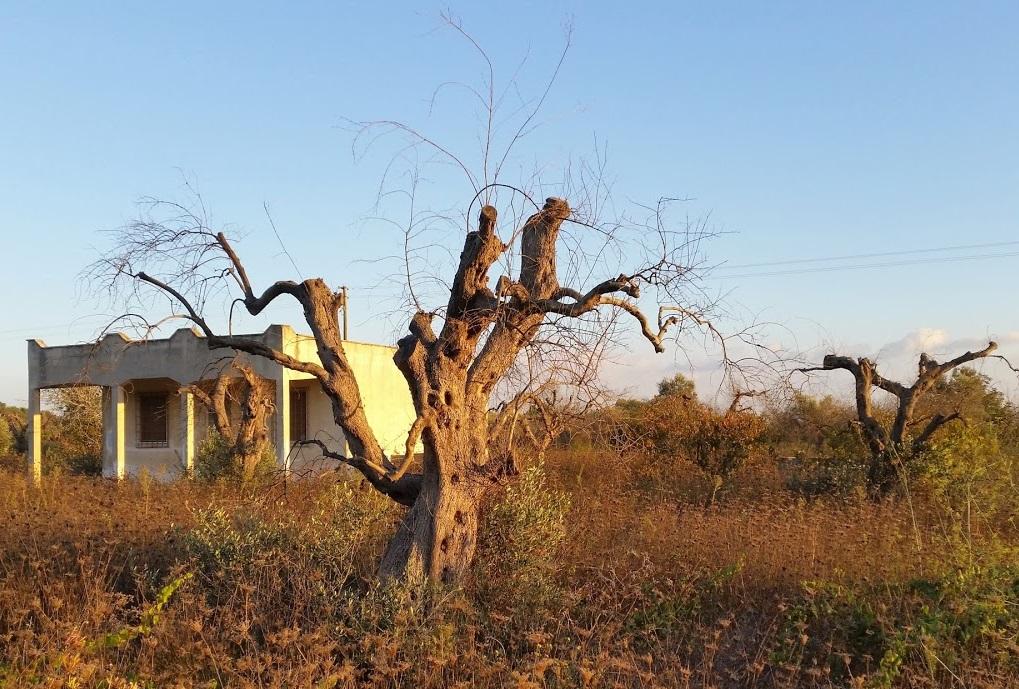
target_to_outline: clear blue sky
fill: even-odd
[[[740,264],[1019,240],[1019,4],[1012,2],[711,3],[519,2],[452,5],[506,76],[529,53],[525,82],[534,86],[556,59],[564,21],[572,18],[575,42],[545,112],[547,122],[529,144],[543,161],[588,152],[593,136],[606,143],[618,194],[647,201],[663,194],[684,197],[729,233],[708,246],[712,261]],[[357,339],[393,341],[393,325],[372,316],[372,302],[356,288],[376,282],[379,268],[363,259],[393,253],[394,236],[356,221],[369,212],[382,161],[353,162],[342,118],[401,118],[421,125],[452,146],[470,147],[477,131],[448,108],[427,116],[427,99],[439,81],[479,79],[481,67],[462,41],[438,29],[441,6],[418,3],[40,3],[9,0],[0,5],[0,305],[0,401],[24,403],[26,337],[39,337],[52,344],[86,340],[99,322],[97,304],[79,298],[75,276],[105,242],[99,231],[131,220],[141,195],[173,196],[180,191],[181,170],[197,182],[216,218],[248,233],[242,249],[260,280],[294,276],[264,218],[265,201],[302,272],[354,286],[354,326]],[[715,280],[741,308],[790,327],[803,349],[823,342],[871,353],[932,329],[941,344],[993,334],[1007,344],[1019,338],[1016,304],[1019,255],[986,260],[916,264],[892,268]],[[656,359],[645,347],[625,377],[643,389],[678,363],[674,355]],[[932,257],[1018,251],[1015,246],[937,254]],[[450,205],[463,204],[466,190],[451,184],[446,194]]]

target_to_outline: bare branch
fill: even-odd
[[[323,457],[329,458],[358,470],[375,489],[391,498],[398,503],[407,506],[413,505],[420,491],[422,476],[418,474],[403,475],[398,479],[388,476],[385,469],[371,461],[359,456],[347,456],[329,449],[325,443],[318,439],[308,439],[298,441],[294,444],[299,446],[312,445],[318,447]]]

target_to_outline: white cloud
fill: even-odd
[[[918,356],[922,352],[930,352],[944,345],[948,339],[948,335],[945,330],[938,328],[921,328],[909,333],[899,340],[886,344],[880,348],[874,358],[879,362],[889,358],[894,359],[905,356]]]
[[[965,352],[981,349],[992,339],[1000,345],[997,352],[1019,367],[1019,331],[988,335],[984,337],[953,337],[948,329],[936,327],[921,327],[906,333],[900,338],[877,346],[861,343],[845,346],[818,343],[803,354],[804,360],[818,364],[825,353],[837,353],[860,357],[866,356],[878,363],[881,373],[887,377],[909,384],[915,380],[919,355],[924,352],[940,361],[952,358]],[[725,397],[726,390],[721,390],[720,351],[696,351],[688,361],[683,354],[672,349],[664,356],[643,352],[639,346],[634,346],[629,352],[604,363],[602,369],[602,382],[615,392],[625,396],[646,397],[653,395],[658,381],[679,372],[692,378],[702,399],[712,399],[721,392],[720,397]],[[998,359],[984,359],[969,364],[991,378],[995,385],[1011,399],[1019,401],[1019,377]],[[851,395],[850,379],[836,374],[816,373],[804,382],[806,391],[816,394],[829,394],[848,399]]]

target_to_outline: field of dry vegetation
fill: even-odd
[[[399,514],[388,500],[343,475],[242,489],[230,483],[113,481],[53,474],[35,489],[21,473],[4,473],[0,494],[0,687],[723,687],[1019,687],[1019,561],[1014,489],[991,511],[945,501],[918,485],[907,497],[878,504],[852,493],[811,496],[793,491],[773,460],[748,461],[720,489],[692,464],[576,448],[552,451],[486,511],[477,566],[463,588],[415,595],[375,583],[378,555]]]

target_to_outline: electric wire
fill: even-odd
[[[1019,241],[1005,241],[988,243],[926,248],[920,248],[882,252],[811,258],[786,259],[774,261],[731,265],[725,265],[725,269],[738,269],[825,262],[889,257],[893,256],[950,251],[956,251],[1011,246],[1019,245]]]
[[[995,259],[1019,256],[1019,252],[998,252],[993,253],[956,256],[947,256],[931,258],[921,258],[882,262],[800,268],[785,270],[743,273],[708,275],[713,279],[727,279],[781,276],[870,269],[930,264],[960,262]]]

